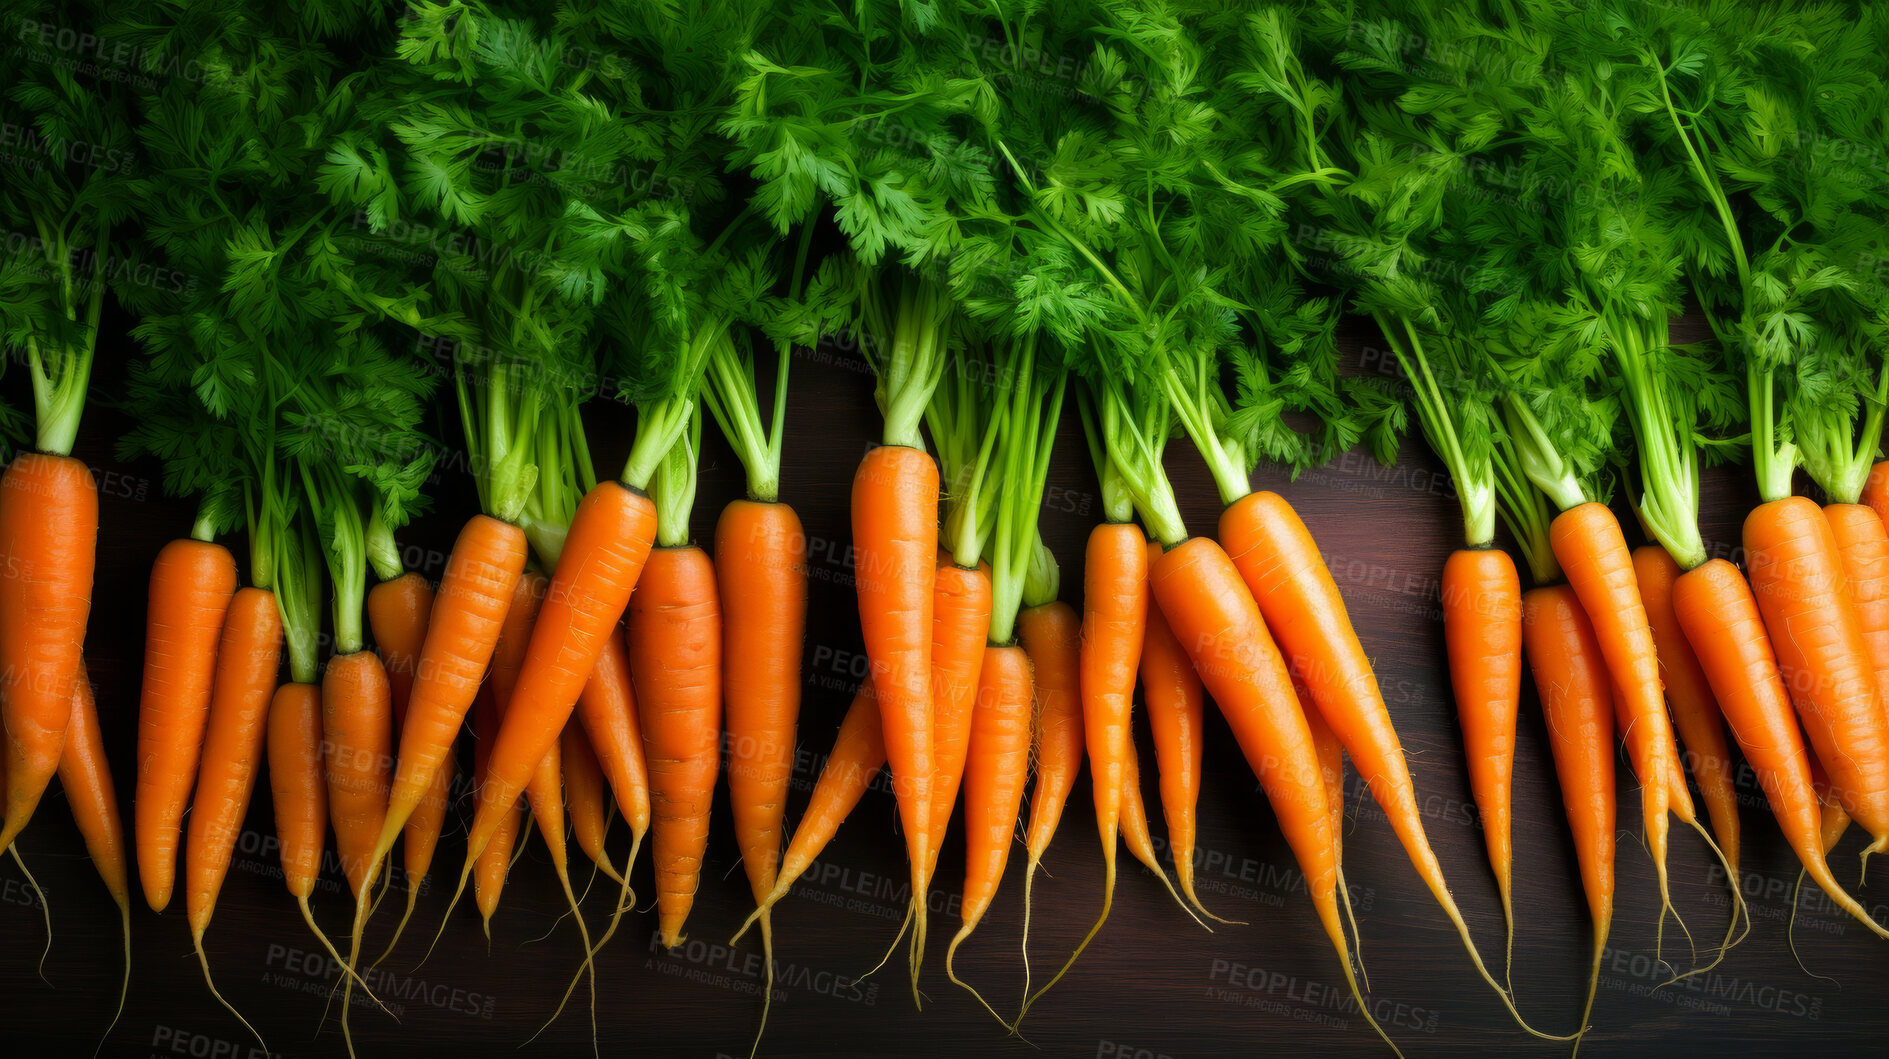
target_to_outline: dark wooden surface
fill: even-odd
[[[1201,896],[1217,913],[1249,923],[1203,931],[1126,855],[1113,918],[1090,951],[1012,1039],[942,974],[943,942],[955,929],[962,851],[955,825],[943,857],[922,1013],[895,969],[853,986],[899,929],[903,856],[889,793],[872,790],[817,867],[777,912],[777,956],[783,975],[761,1053],[784,1056],[900,1054],[1113,1057],[1275,1054],[1384,1055],[1350,1004],[1287,847],[1224,724],[1209,710],[1205,791],[1200,806]],[[1657,900],[1629,773],[1622,764],[1618,914],[1584,1055],[1881,1055],[1889,948],[1817,898],[1805,898],[1795,934],[1808,975],[1792,960],[1784,929],[1797,868],[1748,774],[1740,777],[1752,936],[1711,973],[1670,988],[1653,962]],[[1293,481],[1263,466],[1253,482],[1288,494],[1326,553],[1403,737],[1432,840],[1487,960],[1500,971],[1503,935],[1442,666],[1436,578],[1460,531],[1456,504],[1438,462],[1413,440],[1392,469],[1353,454]],[[436,875],[380,989],[400,1007],[400,1022],[361,1008],[352,1020],[362,1055],[587,1054],[589,1027],[580,1006],[518,1052],[553,1004],[579,950],[541,845],[517,864],[487,943],[468,900],[423,968],[412,969],[446,906]],[[1525,1037],[1475,976],[1454,934],[1353,776],[1344,850],[1376,1012],[1408,1056],[1562,1055],[1567,1047]],[[653,915],[634,915],[599,963],[597,1019],[606,1055],[745,1056],[760,1014],[761,958],[753,938],[733,950],[724,944],[750,906],[721,797],[687,947],[669,954],[652,947]],[[874,434],[869,378],[843,350],[820,350],[797,361],[783,494],[799,508],[812,542],[806,701],[790,820],[797,818],[862,665],[849,572],[846,500],[852,469]],[[11,862],[0,867],[0,1024],[20,1055],[85,1054],[110,1016],[120,968],[118,924],[56,790],[19,846],[51,901],[55,943],[38,980],[42,919]],[[128,818],[146,577],[158,546],[188,529],[191,505],[161,497],[156,465],[117,461],[111,447],[126,421],[108,405],[122,375],[123,341],[107,340],[81,445],[104,491],[98,584],[87,649],[122,805]],[[267,785],[261,785],[206,943],[220,986],[282,1056],[343,1055],[333,1024],[316,1034],[331,974],[278,879]],[[1591,941],[1532,687],[1523,702],[1515,801],[1518,929],[1512,977],[1521,1008],[1541,1027],[1564,1032],[1575,1024]],[[179,908],[157,917],[136,901],[130,1000],[103,1053],[116,1056],[252,1056],[255,1043],[206,993]],[[1036,885],[1031,951],[1039,984],[1084,931],[1099,906],[1100,864],[1085,775]],[[1043,526],[1065,569],[1065,597],[1078,600],[1080,543],[1100,510],[1073,414],[1062,425]],[[991,915],[959,955],[958,971],[1008,1014],[1020,1000],[1021,847]],[[1725,930],[1727,886],[1698,839],[1674,833],[1673,898],[1703,953]],[[455,529],[475,507],[469,482],[458,467],[442,472],[436,511],[402,535],[416,567],[436,577]],[[1754,502],[1745,469],[1732,466],[1707,474],[1704,533],[1715,553],[1735,557],[1740,515]],[[1169,462],[1190,528],[1211,533],[1218,510],[1211,484],[1187,445],[1174,445]],[[740,486],[739,468],[718,440],[709,447],[695,522],[701,535]],[[629,441],[630,413],[600,403],[588,411],[599,469],[618,466]],[[314,906],[324,928],[342,930],[350,909],[332,862]],[[454,819],[435,868],[455,869],[463,853],[463,817]],[[1383,361],[1357,336],[1345,346],[1352,371],[1378,372]],[[1690,967],[1686,937],[1669,922],[1665,954]],[[1854,835],[1834,860],[1845,880],[1855,878]],[[384,908],[369,937],[375,952],[395,920]],[[585,913],[598,930],[609,899],[593,892]],[[1881,918],[1889,915],[1880,885],[1859,893]],[[621,825],[611,835],[614,856],[627,848]],[[647,857],[635,881],[649,893]]]

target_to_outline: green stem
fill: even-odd
[[[664,547],[681,547],[691,543],[689,520],[697,488],[697,462],[701,436],[701,419],[698,414],[687,421],[687,429],[676,441],[659,465],[654,475],[650,495],[657,511],[657,543]]]
[[[376,496],[373,501],[366,527],[365,544],[366,557],[378,580],[384,582],[395,580],[404,573],[404,565],[400,556],[400,549],[385,515],[384,506],[380,497]]]
[[[1506,395],[1504,413],[1509,441],[1513,446],[1517,465],[1527,478],[1543,491],[1559,510],[1566,510],[1589,501],[1590,497],[1571,466],[1554,447],[1541,423],[1518,394],[1512,392]]]
[[[784,417],[787,364],[784,345],[775,391],[774,419],[771,425],[762,421],[753,356],[737,347],[725,333],[712,345],[701,398],[746,470],[748,498],[769,503],[778,499],[780,472],[780,425]]]
[[[1387,343],[1412,386],[1420,423],[1432,448],[1443,461],[1456,486],[1464,520],[1466,545],[1484,548],[1493,542],[1496,504],[1493,458],[1485,452],[1472,458],[1459,433],[1450,405],[1435,377],[1428,356],[1416,328],[1407,317],[1400,317],[1393,323],[1380,312],[1375,316]]]
[[[701,381],[716,343],[725,340],[729,321],[717,319],[703,323],[695,329],[683,353],[685,359],[673,393],[640,406],[636,438],[621,477],[622,483],[630,488],[647,491],[656,472],[677,442],[698,418],[697,400]]]

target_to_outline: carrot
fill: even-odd
[[[1723,717],[1706,676],[1679,623],[1672,598],[1674,584],[1682,572],[1665,548],[1648,544],[1633,551],[1632,559],[1660,659],[1662,677],[1673,719],[1712,822],[1712,830],[1735,879],[1740,856],[1741,832],[1730,750],[1725,731]]]
[[[801,691],[800,665],[806,626],[806,537],[794,508],[777,500],[738,499],[725,506],[716,525],[714,566],[722,612],[726,738],[729,749],[728,785],[735,835],[752,894],[758,906],[773,889],[784,840],[785,807],[793,765]],[[770,929],[763,929],[764,961],[769,969],[762,1029],[771,1003],[773,965]]]
[[[1491,868],[1494,872],[1507,930],[1507,963],[1512,964],[1514,925],[1512,897],[1513,858],[1511,812],[1516,727],[1521,685],[1521,588],[1515,564],[1505,551],[1491,547],[1457,549],[1446,559],[1441,588],[1444,628],[1452,688],[1462,729],[1471,790],[1481,820]]]
[[[417,573],[408,572],[394,579],[377,583],[366,595],[369,626],[389,679],[394,734],[401,733],[435,597],[431,585]],[[428,873],[443,828],[451,781],[455,770],[453,759],[449,754],[436,772],[431,786],[403,829],[403,865],[407,886],[406,908],[377,964],[393,951],[417,903],[420,885]]]
[[[721,723],[722,624],[713,566],[706,552],[695,546],[664,546],[652,551],[638,592],[631,600],[627,642],[651,784],[659,930],[665,948],[683,943],[682,926],[693,903],[707,840],[712,795],[719,766]]]
[[[1872,508],[1859,504],[1828,504],[1824,509],[1851,593],[1854,610],[1869,661],[1876,674],[1879,695],[1889,708],[1889,535],[1880,516]]]
[[[526,788],[526,799],[550,857],[554,872],[567,900],[585,954],[578,973],[589,973],[591,994],[590,1009],[594,1050],[596,1046],[595,1010],[595,974],[590,936],[570,879],[562,778],[564,771],[560,748],[563,736],[560,732],[560,739],[545,756]]]
[[[133,806],[139,874],[148,905],[159,913],[168,905],[174,881],[182,818],[197,771],[214,676],[217,641],[236,586],[235,562],[227,548],[215,543],[186,537],[166,544],[153,563],[148,595],[144,671],[139,708],[136,792]]]
[[[516,802],[487,846],[468,861],[467,868],[472,874],[475,904],[482,918],[482,929],[490,947],[490,920],[495,913],[515,852],[520,845],[529,814],[522,798]],[[496,681],[488,681],[489,691],[483,691],[473,706],[474,766],[474,785],[482,785],[488,772],[492,748],[507,705],[508,693],[500,690]],[[502,634],[500,652],[504,650],[505,638]]]
[[[1561,585],[1533,589],[1522,596],[1524,637],[1534,677],[1594,927],[1593,966],[1575,1049],[1588,1026],[1613,911],[1616,808],[1612,697],[1609,678],[1593,627],[1572,588]]]
[[[1124,785],[1121,797],[1121,815],[1120,830],[1124,844],[1135,858],[1160,879],[1180,908],[1198,923],[1205,925],[1185,902],[1160,864],[1159,857],[1154,847],[1145,801],[1142,795],[1138,751],[1130,739],[1125,762]]]
[[[1668,812],[1697,827],[1695,810],[1687,787],[1674,781],[1680,774],[1675,737],[1665,704],[1657,651],[1631,559],[1617,520],[1607,506],[1592,501],[1572,506],[1555,517],[1549,528],[1550,547],[1591,621],[1619,697],[1615,707],[1633,771],[1641,785],[1644,826],[1661,893],[1662,909],[1660,933],[1671,905],[1666,866],[1669,837]]]
[[[1056,599],[1020,611],[1017,622],[1018,640],[1032,664],[1034,691],[1031,756],[1036,776],[1025,837],[1028,862],[1025,875],[1023,945],[1025,972],[1025,996],[1029,996],[1029,968],[1027,948],[1033,878],[1050,844],[1082,765],[1084,734],[1081,712],[1079,649],[1082,623],[1072,607]]]
[[[865,646],[910,860],[915,918],[914,953],[923,952],[927,907],[925,864],[935,840],[932,833],[932,779],[935,769],[931,723],[933,596],[936,566],[939,469],[931,456],[918,448],[885,444],[866,453],[854,478],[851,500],[857,594]]]
[[[1516,1021],[1532,1034],[1555,1039],[1533,1029],[1522,1019],[1507,992],[1491,976],[1476,949],[1423,828],[1413,784],[1395,728],[1332,577],[1305,526],[1284,499],[1263,490],[1237,499],[1220,515],[1219,538],[1293,669],[1303,674],[1318,709],[1335,732],[1383,810],[1417,871],[1457,930],[1479,974],[1500,995]],[[1167,615],[1184,644],[1188,642],[1172,612]]]
[[[322,749],[330,818],[343,868],[353,893],[360,895],[375,842],[387,811],[387,775],[392,761],[391,688],[380,658],[372,652],[360,651],[331,658],[322,679]]]
[[[125,966],[118,1006],[100,1039],[107,1039],[122,1013],[130,976],[130,900],[125,837],[90,681],[81,662],[80,678],[75,682],[75,700],[58,771],[73,816],[93,863],[120,913],[125,952]]]
[[[1287,668],[1236,565],[1217,543],[1204,538],[1192,538],[1167,549],[1151,570],[1151,592],[1179,642],[1183,643],[1267,795],[1282,830],[1306,878],[1309,895],[1343,967],[1348,986],[1359,1009],[1381,1038],[1396,1048],[1370,1013],[1358,990],[1338,905],[1336,844],[1322,772],[1305,715],[1295,701]]]
[[[1873,464],[1867,476],[1860,498],[1860,502],[1875,511],[1889,525],[1889,460],[1883,460]]]
[[[1810,743],[1829,772],[1833,790],[1847,812],[1876,839],[1863,855],[1889,848],[1889,725],[1830,524],[1815,503],[1798,496],[1761,504],[1744,522],[1744,542],[1749,558],[1751,591],[1771,638],[1779,669]]]
[[[1365,987],[1369,988],[1368,972],[1364,971],[1361,937],[1350,902],[1350,892],[1345,879],[1342,855],[1345,795],[1344,790],[1344,747],[1316,708],[1309,690],[1299,674],[1293,673],[1291,677],[1295,700],[1306,721],[1318,759],[1333,827],[1333,860],[1337,875],[1337,888],[1357,952],[1356,957]]]
[[[605,796],[605,780],[596,756],[581,725],[567,725],[560,738],[560,759],[563,771],[562,782],[572,833],[581,849],[597,869],[613,881],[621,882],[621,876],[609,861],[604,846],[608,824]]]
[[[1195,890],[1193,857],[1197,832],[1195,815],[1200,791],[1203,744],[1204,696],[1200,678],[1158,607],[1150,606],[1139,669],[1158,767],[1161,800],[1168,833],[1168,843],[1181,891],[1201,914],[1222,923],[1233,923],[1206,910]],[[1148,541],[1149,567],[1160,558],[1161,546],[1157,541]]]
[[[517,709],[506,709],[468,838],[468,849],[476,857],[558,738],[590,676],[604,639],[613,634],[642,572],[655,534],[655,508],[648,496],[615,482],[604,482],[589,492],[578,505],[518,674],[515,695]]]
[[[219,641],[216,676],[202,748],[202,766],[193,803],[185,852],[186,909],[193,942],[212,994],[255,1035],[257,1031],[219,995],[212,981],[202,943],[243,825],[271,725],[270,691],[276,676],[281,646],[281,621],[273,593],[247,587],[234,594]],[[319,858],[319,831],[314,844]]]
[[[1838,905],[1883,937],[1889,936],[1836,881],[1826,860],[1818,798],[1812,784],[1805,745],[1752,589],[1731,563],[1715,558],[1680,576],[1673,585],[1673,603],[1679,622],[1699,660],[1735,739],[1757,776],[1784,835],[1810,875]]]
[[[612,937],[625,907],[634,903],[628,880],[650,824],[651,810],[648,779],[634,697],[622,636],[613,633],[601,650],[591,676],[579,698],[576,712],[613,793],[619,811],[632,829],[632,847],[618,876],[620,885],[618,905],[608,928],[597,943],[599,948]]]
[[[935,825],[923,872],[928,887],[941,849],[944,831],[953,813],[968,756],[973,714],[993,601],[988,564],[970,570],[942,556],[935,572],[932,635],[932,710],[933,764],[930,819]]]
[[[836,834],[839,826],[857,805],[886,761],[881,715],[870,680],[860,686],[841,723],[835,741],[818,778],[807,807],[795,829],[781,862],[774,888],[744,922],[729,944],[733,944],[790,891],[793,884],[815,861]]]
[[[1102,523],[1091,532],[1085,553],[1082,637],[1079,655],[1085,742],[1104,857],[1104,900],[1097,928],[1106,920],[1111,906],[1116,874],[1116,850],[1131,733],[1133,696],[1145,633],[1149,597],[1147,544],[1139,527],[1132,523]]]
[[[400,748],[386,814],[356,906],[348,966],[353,966],[370,907],[367,892],[401,831],[437,789],[437,781],[489,663],[525,563],[526,539],[517,525],[479,514],[468,521],[455,543],[432,607],[399,740]]]
[[[0,477],[0,555],[6,555],[11,576],[0,587],[0,709],[0,724],[4,724],[7,792],[4,825],[0,825],[0,849],[10,846],[30,819],[58,766],[71,714],[92,595],[98,522],[98,492],[86,464],[69,456],[30,452],[17,456]]]
[[[980,923],[992,903],[1007,864],[1029,768],[1032,680],[1029,657],[1021,647],[990,645],[985,650],[972,717],[972,729],[963,782],[966,811],[966,873],[961,910],[962,925],[946,951],[947,978],[972,993],[993,1017],[1005,1022],[975,990],[954,974],[955,953]]]

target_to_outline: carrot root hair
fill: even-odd
[[[193,945],[201,966],[206,985],[214,998],[238,1020],[256,1039],[266,1054],[273,1054],[260,1034],[250,1022],[232,1005],[223,996],[217,988],[211,975],[205,952],[202,945],[203,933],[199,930],[193,930]]]
[[[343,960],[331,941],[319,927],[314,919],[306,897],[298,897],[297,902],[306,924],[328,954],[343,970],[342,978],[337,980],[337,986],[341,980],[358,982],[366,995],[398,1022],[398,1018],[370,988],[363,978],[358,975],[351,964]],[[331,1004],[334,990],[329,990],[329,999]],[[326,1020],[326,1009],[322,1020]]]
[[[877,964],[855,979],[855,984],[862,982],[883,968],[889,961],[892,954],[897,951],[899,944],[904,938],[907,930],[911,929],[916,915],[915,904],[909,904],[907,915],[902,923],[900,930],[891,943],[888,949]]]
[[[1662,985],[1670,985],[1688,978],[1711,970],[1721,963],[1730,949],[1743,942],[1751,930],[1749,912],[1738,881],[1738,874],[1723,851],[1711,836],[1696,820],[1687,821],[1696,830],[1718,858],[1730,878],[1733,898],[1732,915],[1717,955],[1710,963],[1676,976]],[[1745,924],[1745,931],[1740,934],[1736,931],[1742,918]],[[1800,882],[1803,873],[1800,868]]]
[[[1021,1012],[1016,1023],[1006,1022],[982,996],[976,989],[956,976],[954,966],[955,954],[959,947],[970,935],[977,925],[978,921],[974,920],[963,925],[954,937],[947,949],[945,964],[948,979],[968,992],[1012,1035],[1016,1035],[1021,1019]],[[1024,1010],[1028,1007],[1026,1002]]]
[[[1841,982],[1834,977],[1810,971],[1803,961],[1795,946],[1794,925],[1798,914],[1802,887],[1807,874],[1807,869],[1801,868],[1793,891],[1793,905],[1791,915],[1787,923],[1787,945],[1797,965],[1807,976],[1831,982],[1841,989]]]
[[[38,977],[51,988],[52,984],[45,974],[44,966],[52,948],[52,922],[50,916],[50,909],[42,889],[26,865],[15,844],[10,844],[7,849],[37,898],[45,920],[46,942],[37,969]]]
[[[1606,943],[1610,930],[1610,912],[1607,922],[1598,922],[1594,925],[1595,935],[1594,947],[1589,986],[1581,1018],[1580,1028],[1574,1036],[1574,1042],[1569,1059],[1575,1059],[1584,1036],[1589,1027],[1593,1005],[1596,997],[1599,973],[1602,964]]]
[[[604,933],[594,944],[588,947],[585,964],[580,965],[561,997],[557,1006],[538,1032],[549,1026],[561,1013],[582,977],[587,966],[591,968],[593,982],[592,987],[594,1005],[594,958],[615,934],[619,927],[623,913],[634,906],[635,894],[629,882],[644,836],[636,833],[632,841],[632,848],[626,859],[621,875],[619,896],[609,925]]]
[[[1362,955],[1361,933],[1357,924],[1342,865],[1336,867],[1336,884],[1339,893],[1343,895],[1342,909],[1352,935],[1352,951],[1351,958],[1355,960],[1359,972],[1363,980],[1363,988],[1368,991],[1371,987]]]
[[[418,890],[410,884],[407,889],[407,899],[404,912],[393,934],[383,952],[370,966],[370,970],[376,968],[391,955],[410,920],[417,904]]]
[[[1182,892],[1194,908],[1205,917],[1221,924],[1242,926],[1249,925],[1246,921],[1231,920],[1215,914],[1206,908],[1196,892],[1191,862],[1184,862],[1177,856],[1176,861],[1176,877]]]
[[[1099,917],[1065,962],[1048,982],[1033,994],[1027,995],[1016,1019],[1011,1025],[1012,1032],[1016,1034],[1029,1009],[1067,973],[1098,933],[1109,917],[1115,888],[1117,865],[1114,844],[1110,843],[1105,846],[1105,858],[1104,901]]]
[[[564,914],[574,917],[584,952],[584,956],[573,979],[573,984],[588,973],[590,1018],[593,1040],[593,1055],[600,1055],[596,1019],[596,977],[594,959],[596,948],[592,945],[585,921],[579,909],[579,901],[570,883],[567,864],[561,865],[554,862],[553,866],[570,909]],[[572,990],[567,989],[557,1008],[520,1047],[533,1041],[559,1017]]]
[[[772,950],[771,916],[763,914],[760,920],[766,973],[763,1009],[761,1018],[750,1053],[750,1059],[754,1059],[758,1052],[759,1045],[764,1035],[771,1006],[775,972]]]

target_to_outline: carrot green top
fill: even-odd
[[[1055,597],[1054,565],[1045,569],[1038,523],[1055,433],[1068,377],[1059,365],[1041,364],[1036,342],[1028,337],[997,343],[996,378],[1002,381],[1000,404],[994,415],[1000,421],[999,468],[995,486],[998,495],[991,544],[992,610],[989,641],[1003,646],[1014,641],[1016,617],[1026,600],[1039,604]]]

